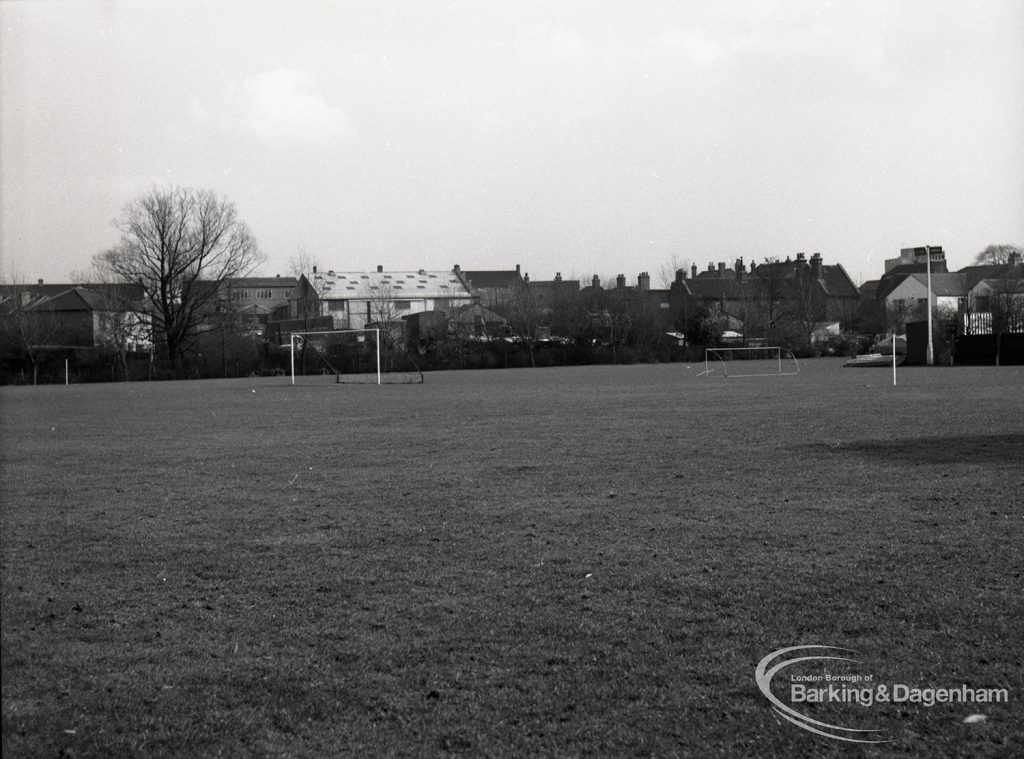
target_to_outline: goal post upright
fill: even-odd
[[[380,342],[380,328],[375,329],[376,351],[377,379],[377,384],[381,385],[381,365]]]

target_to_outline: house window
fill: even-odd
[[[396,301],[394,303],[396,311],[407,311],[410,307],[410,303],[407,301]]]
[[[270,289],[261,289],[257,291],[257,299],[270,299],[274,296]]]
[[[345,301],[332,301],[334,300],[328,302],[329,310],[333,312],[345,312]]]
[[[231,301],[243,301],[249,299],[249,291],[245,290],[235,290],[231,291]]]

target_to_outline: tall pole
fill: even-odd
[[[381,368],[380,345],[380,330],[379,328],[375,330],[376,346],[377,377],[377,384],[381,385]]]
[[[926,364],[930,366],[934,365],[932,324],[932,291],[931,268],[931,257],[930,246],[926,246],[927,268],[927,322],[928,326],[927,335],[927,341]]]
[[[295,335],[290,333],[290,352],[291,374],[291,384],[295,386]]]

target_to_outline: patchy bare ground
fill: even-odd
[[[868,756],[1006,756],[1023,753],[1024,513],[1021,509],[1024,371],[1014,368],[906,369],[894,389],[887,371],[843,370],[839,361],[806,361],[800,376],[726,379],[677,365],[430,374],[423,386],[290,386],[275,380],[2,389],[3,455],[2,567],[3,745],[5,756],[70,755],[489,755],[824,756],[849,749],[776,719],[754,684],[754,666],[768,651],[812,642],[854,649],[878,676],[911,683],[1010,688],[1011,703],[986,707],[987,722],[966,726],[964,705],[890,705],[850,719],[888,731],[895,743],[857,751]]]

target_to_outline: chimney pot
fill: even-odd
[[[44,284],[44,280],[41,278],[39,278],[37,283],[40,287],[41,286]]]

